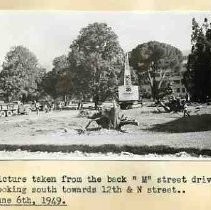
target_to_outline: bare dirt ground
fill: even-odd
[[[85,154],[96,154],[103,153],[104,155],[109,153],[116,154],[122,154],[123,151],[127,153],[122,155],[135,154],[139,155],[154,154],[162,155],[167,154],[178,154],[184,152],[198,156],[202,155],[207,156],[211,156],[211,106],[202,106],[199,111],[195,111],[195,107],[192,107],[190,118],[183,118],[182,113],[157,113],[156,107],[143,107],[122,111],[122,113],[139,121],[139,126],[127,126],[123,127],[125,132],[121,132],[112,130],[106,130],[87,132],[79,134],[77,129],[83,129],[88,122],[88,118],[79,116],[78,110],[55,111],[48,113],[40,112],[39,117],[33,112],[29,115],[16,116],[5,118],[0,118],[0,151],[15,151],[24,150],[30,152],[55,152],[65,154],[75,154],[75,151],[79,151]],[[0,156],[4,158],[9,153],[1,153]]]

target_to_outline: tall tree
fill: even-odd
[[[192,100],[197,101],[204,102],[208,99],[206,98],[211,98],[211,23],[210,25],[207,18],[204,19],[204,23],[200,26],[195,19],[194,17],[192,20],[192,33],[191,38],[192,48],[191,53],[188,57],[187,70],[184,75],[184,83],[187,89],[191,96]]]
[[[123,51],[120,46],[118,40],[117,36],[107,24],[103,23],[93,23],[82,29],[81,30],[79,35],[76,40],[72,43],[70,47],[69,60],[72,68],[74,72],[74,87],[76,92],[84,95],[88,95],[96,100],[104,100],[108,97],[112,97],[116,93],[118,82],[118,78],[120,73],[123,68],[124,62],[124,56]]]
[[[65,101],[68,95],[71,95],[72,89],[72,72],[71,72],[69,63],[66,55],[61,55],[63,56],[56,57],[53,61],[53,67],[52,71],[48,72],[44,78],[42,82],[42,86],[46,93],[53,97],[54,98],[56,98],[62,95]]]
[[[162,43],[155,41],[149,41],[151,42],[144,43],[139,45],[131,51],[130,56],[130,64],[137,72],[139,76],[139,80],[146,81],[150,84],[152,99],[157,100],[170,92],[170,85],[168,79],[173,73],[179,70],[182,60],[182,54],[180,50],[168,44]]]
[[[40,66],[36,57],[33,53],[26,48],[22,46],[17,46],[12,48],[6,55],[5,60],[2,66],[2,70],[0,73],[0,85],[4,93],[6,101],[15,100],[21,100],[26,101],[38,95],[38,86],[42,79],[45,73],[45,69]]]

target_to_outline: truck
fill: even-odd
[[[2,103],[0,105],[0,117],[7,117],[8,115],[8,117],[13,115],[16,110],[13,105],[14,104],[10,104]]]
[[[13,101],[15,102],[8,103],[0,102],[0,117],[9,117],[14,115],[23,114],[28,114],[31,110],[32,109],[28,106],[25,106],[21,103],[17,101]]]
[[[125,59],[124,74],[124,78],[123,85],[120,85],[118,88],[118,98],[119,104],[121,109],[125,109],[132,108],[133,105],[139,102],[139,86],[133,85],[132,84],[130,67],[129,64],[128,54],[127,52]]]

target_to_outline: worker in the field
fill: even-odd
[[[35,100],[34,99],[34,104],[37,115],[39,115],[39,111],[40,107],[39,103]]]
[[[188,106],[186,102],[184,102],[183,109],[183,116],[185,117],[189,117],[190,115],[188,111]]]

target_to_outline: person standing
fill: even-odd
[[[40,109],[39,104],[36,100],[34,101],[35,109],[38,116],[39,114],[39,107]]]
[[[58,107],[60,112],[61,110],[62,112],[62,102],[59,102]]]
[[[84,94],[80,93],[78,102],[78,106],[77,109],[79,110],[83,109],[83,95]]]
[[[48,113],[49,112],[49,108],[47,104],[45,102],[44,109],[45,113]]]
[[[51,112],[52,111],[55,109],[55,105],[54,102],[52,102],[50,108]]]
[[[188,106],[186,102],[185,101],[183,108],[183,112],[184,116],[183,114],[184,117],[189,116],[190,116],[189,112],[188,111]]]

